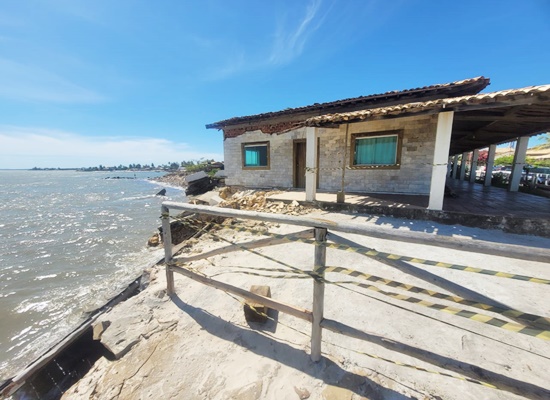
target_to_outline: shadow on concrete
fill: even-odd
[[[268,320],[264,323],[250,321],[246,321],[248,326],[252,329],[259,331],[264,331],[272,333],[275,333],[277,329],[277,323],[279,314],[279,310],[268,309],[267,316],[268,314]]]
[[[364,256],[372,259],[394,268],[400,271],[430,283],[434,284],[439,287],[463,298],[474,301],[483,303],[497,307],[506,308],[510,308],[509,306],[468,288],[418,267],[412,265],[406,262],[378,257],[372,257]],[[330,232],[326,238],[336,243],[352,247],[364,247],[355,242]]]
[[[360,375],[352,373],[343,369],[338,365],[325,357],[318,363],[311,362],[308,353],[255,331],[247,330],[211,314],[204,310],[187,304],[175,294],[172,298],[173,303],[181,310],[194,319],[204,330],[217,337],[237,344],[258,355],[269,358],[305,373],[330,385],[343,388],[362,396],[375,399],[387,399],[402,400],[410,398]],[[423,349],[368,333],[346,326],[346,332],[352,332],[351,336],[366,341],[377,344],[393,351],[408,355],[441,368],[457,372],[474,379],[478,379],[496,385],[499,389],[532,399],[545,399],[550,398],[550,390],[485,369],[478,366],[457,360]],[[337,332],[344,324],[332,323],[337,327],[333,331]]]
[[[329,385],[346,389],[358,395],[373,399],[382,399],[403,400],[411,398],[383,386],[363,376],[342,369],[339,365],[324,357],[317,364],[311,361],[309,355],[300,349],[293,347],[289,344],[278,341],[259,332],[242,328],[213,315],[202,309],[191,306],[180,299],[177,295],[172,295],[172,301],[176,306],[195,320],[204,330],[221,339],[235,343],[258,355],[271,359],[321,380]]]

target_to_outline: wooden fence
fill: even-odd
[[[277,310],[311,322],[311,359],[318,362],[321,357],[321,337],[323,328],[352,337],[366,339],[365,334],[361,334],[358,330],[335,321],[329,320],[323,317],[324,292],[324,271],[326,256],[327,234],[328,230],[362,235],[410,243],[427,244],[441,247],[526,260],[547,262],[550,258],[550,249],[530,247],[475,240],[465,240],[419,232],[412,232],[341,222],[339,223],[323,219],[256,212],[172,202],[163,202],[162,207],[162,222],[166,269],[167,291],[169,295],[175,293],[174,280],[174,271],[194,280]],[[306,310],[221,282],[209,278],[172,264],[173,252],[170,228],[170,210],[174,210],[214,216],[245,219],[309,227],[313,228],[315,240],[314,253],[313,277],[318,276],[319,279],[313,279],[313,292],[312,311]],[[387,341],[383,345],[392,347],[391,343]],[[403,352],[400,347],[394,349]]]

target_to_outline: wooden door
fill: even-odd
[[[305,188],[305,182],[306,160],[306,141],[304,140],[294,141],[294,188]]]

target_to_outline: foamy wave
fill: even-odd
[[[57,274],[49,274],[51,275],[47,275],[39,276],[35,277],[34,280],[40,280],[53,278],[57,277]]]
[[[29,311],[34,311],[38,312],[46,310],[51,302],[52,301],[41,301],[41,302],[22,304],[18,307],[17,307],[15,311],[20,314],[25,313]]]

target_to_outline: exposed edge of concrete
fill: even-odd
[[[326,211],[343,211],[387,216],[417,220],[426,220],[440,223],[448,225],[460,225],[477,228],[488,229],[497,229],[509,233],[546,237],[550,237],[550,218],[524,218],[508,216],[485,215],[443,211],[437,211],[419,208],[404,208],[384,206],[369,206],[345,203],[323,202],[318,201],[314,202],[298,201],[303,205],[309,205],[313,204],[319,208]]]
[[[116,305],[141,291],[144,285],[143,279],[147,278],[145,272],[135,279],[121,292],[99,308],[91,312],[86,319],[75,329],[31,363],[16,375],[6,380],[0,384],[0,398],[5,398],[10,396],[26,384],[25,383],[47,366],[69,348],[69,346],[78,340],[92,329],[92,325],[96,319]]]

